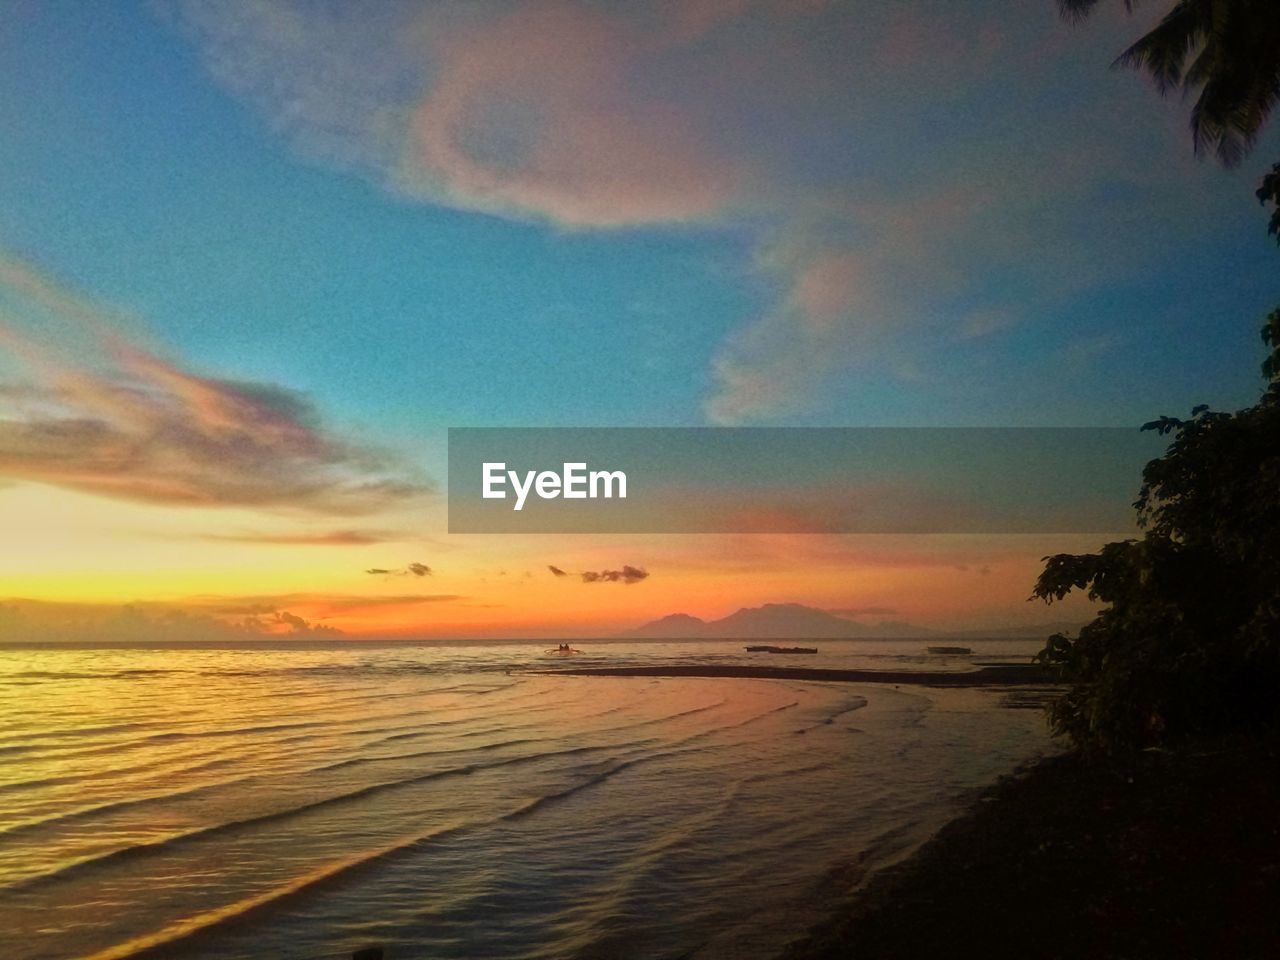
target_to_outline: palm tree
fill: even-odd
[[[1162,94],[1180,88],[1187,94],[1200,90],[1190,117],[1196,153],[1211,148],[1226,167],[1236,166],[1254,144],[1268,115],[1280,97],[1280,0],[1176,0],[1158,25],[1117,57],[1115,65],[1140,69],[1151,75]],[[1058,0],[1061,16],[1073,22],[1086,18],[1100,0]],[[1124,0],[1126,9],[1131,11],[1141,0]]]

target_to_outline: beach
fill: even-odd
[[[1269,958],[1280,941],[1280,831],[1273,814],[1280,805],[1280,739],[1264,736],[1198,743],[1188,749],[1106,757],[1056,751],[1005,775],[975,798],[971,806],[904,861],[886,866],[869,857],[856,856],[831,876],[832,884],[846,889],[846,901],[785,950],[781,960],[907,960],[932,955],[993,958]],[[674,665],[568,669],[565,674],[624,677],[711,677],[970,689],[1013,688],[1007,706],[1040,706],[1054,691],[1034,665],[978,665],[967,671],[842,670],[786,666]]]
[[[22,957],[45,960],[74,957],[316,960],[379,945],[388,957],[773,958],[843,905],[848,871],[884,868],[907,857],[997,777],[1051,748],[1038,712],[1002,707],[1011,688],[827,681],[806,676],[564,676],[545,673],[568,665],[529,644],[331,645],[0,650],[0,924]],[[731,643],[585,643],[585,663],[636,668],[768,669]],[[823,643],[816,670],[971,673],[965,660],[930,658],[919,643]],[[993,644],[983,655],[1025,659],[1018,645]]]
[[[936,956],[1002,958],[1272,958],[1280,937],[1280,831],[1273,816],[1280,805],[1280,744],[1274,736],[1200,744],[1182,753],[1149,752],[1121,761],[1062,754],[1037,762],[998,783],[905,863],[879,874],[852,894],[846,905],[785,954],[786,960],[887,960]]]

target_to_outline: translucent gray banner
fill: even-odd
[[[1133,508],[1143,464],[1161,453],[1167,440],[1129,428],[454,428],[449,430],[448,503],[450,533],[1125,533],[1134,530]]]

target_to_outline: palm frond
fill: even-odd
[[[1225,166],[1236,166],[1255,143],[1271,111],[1280,103],[1280,4],[1275,0],[1176,0],[1158,24],[1119,55],[1114,66],[1137,69],[1149,75],[1163,95],[1180,88],[1184,94],[1199,93],[1191,111],[1192,140],[1197,153],[1212,151]],[[1099,0],[1059,0],[1059,11],[1065,19],[1079,20],[1091,13]],[[1126,9],[1132,10],[1139,0],[1125,0]]]
[[[1123,52],[1115,61],[1115,65],[1144,70],[1154,79],[1161,93],[1165,94],[1182,85],[1184,62],[1202,42],[1213,5],[1212,0],[1180,0],[1158,25]]]
[[[1087,18],[1098,4],[1100,0],[1058,0],[1059,13],[1062,18],[1072,23],[1078,23]],[[1124,5],[1127,11],[1132,12],[1141,0],[1124,0]]]

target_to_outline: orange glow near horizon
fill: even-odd
[[[109,638],[124,639],[143,622],[178,638],[213,635],[418,638],[610,635],[678,611],[711,620],[762,603],[801,603],[872,623],[894,619],[932,628],[997,626],[1041,622],[1075,614],[1074,608],[1049,610],[1024,602],[1046,552],[1095,548],[1089,538],[1006,537],[801,535],[456,536],[433,532],[444,529],[441,503],[431,503],[417,516],[379,517],[378,535],[362,535],[348,517],[342,535],[326,532],[337,525],[244,509],[159,506],[119,501],[35,484],[15,484],[0,490],[0,516],[8,548],[0,558],[0,638],[10,640],[64,636],[67,627],[95,630],[110,622]],[[650,576],[636,583],[583,581],[581,573],[625,566],[644,568]],[[415,529],[423,534],[398,536],[394,529]],[[412,573],[414,562],[430,568],[430,573]]]

